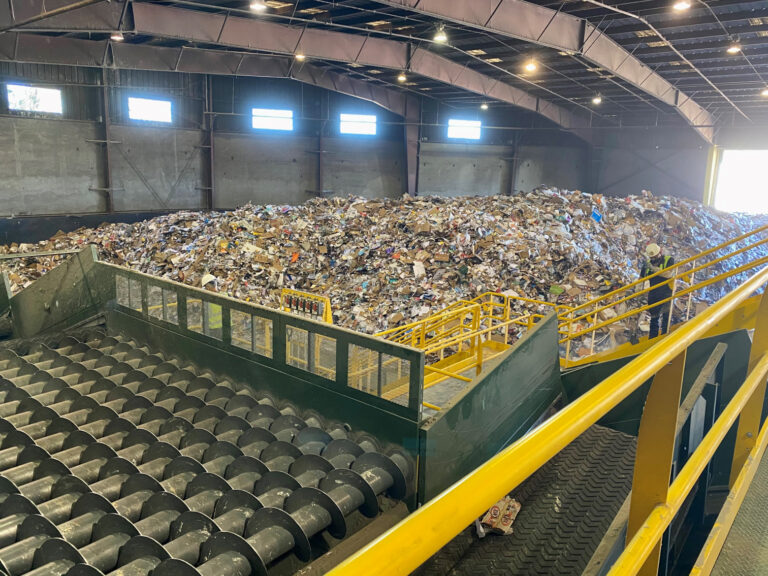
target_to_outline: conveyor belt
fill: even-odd
[[[593,426],[523,484],[513,495],[522,505],[513,527],[515,532],[507,537],[491,534],[479,540],[473,526],[468,528],[427,562],[415,573],[419,576],[483,576],[487,575],[522,576],[575,576],[581,574],[631,488],[636,438],[599,426]]]
[[[352,439],[344,426],[324,421],[318,414],[299,415],[289,404],[281,406],[268,397],[256,398],[250,388],[219,380],[210,373],[200,373],[193,365],[157,354],[137,343],[92,331],[41,342],[14,342],[0,351],[0,569],[8,575],[71,576],[106,574],[129,576],[197,575],[238,576],[266,573],[271,562],[290,552],[307,561],[311,552],[309,538],[325,530],[338,539],[346,535],[345,517],[357,510],[370,517],[378,514],[378,494],[403,498],[410,464],[398,452],[385,457],[371,438]]]

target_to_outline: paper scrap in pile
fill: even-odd
[[[283,286],[330,296],[337,324],[369,334],[425,317],[456,301],[495,291],[566,304],[579,303],[637,278],[640,257],[647,243],[656,242],[679,261],[766,223],[766,219],[720,213],[689,200],[654,196],[648,192],[622,199],[542,187],[527,195],[453,198],[427,197],[372,200],[355,197],[315,199],[299,206],[247,205],[230,212],[178,212],[135,224],[111,224],[54,235],[50,240],[32,244],[0,246],[0,254],[76,248],[95,243],[103,260],[168,279],[198,286],[212,274],[218,291],[240,299],[277,307]],[[0,260],[0,268],[9,274],[13,290],[18,291],[64,260],[66,256]],[[721,284],[710,287],[698,297],[705,303],[716,300],[730,288]],[[728,264],[734,267],[757,256],[746,252]],[[731,288],[741,279],[733,277]]]

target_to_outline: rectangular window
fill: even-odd
[[[451,119],[449,121],[448,134],[448,138],[459,139],[479,140],[481,136],[481,130],[482,122],[478,121]]]
[[[167,123],[172,123],[172,102],[168,100],[161,100],[132,97],[128,97],[129,118],[133,120]]]
[[[376,135],[377,131],[377,117],[373,115],[340,114],[340,133],[345,134],[372,135]]]
[[[252,108],[252,128],[257,129],[288,131],[294,130],[293,110],[268,109]]]
[[[7,84],[8,106],[10,110],[59,114],[63,114],[61,91],[62,90],[21,85]]]

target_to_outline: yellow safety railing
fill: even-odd
[[[738,428],[731,475],[731,501],[739,501],[768,441],[768,431],[759,429],[768,371],[768,296],[762,295],[756,321],[747,377],[670,485],[677,419],[687,349],[719,322],[734,314],[743,302],[768,282],[768,270],[766,266],[736,289],[604,380],[588,392],[433,499],[330,572],[335,576],[408,575],[479,517],[502,497],[509,493],[652,377],[652,382],[640,424],[626,549],[611,568],[610,575],[656,574],[662,536],[726,434],[738,418]],[[710,539],[693,573],[708,575],[725,537],[721,535]]]
[[[747,263],[733,267],[725,271],[720,271],[736,258],[750,251],[768,245],[768,237],[749,241],[746,245],[712,258],[708,258],[741,242],[768,231],[768,226],[763,226],[677,263],[648,277],[641,278],[627,285],[572,308],[559,315],[561,343],[565,345],[563,366],[567,367],[571,359],[571,342],[588,339],[589,353],[581,358],[592,356],[596,351],[596,342],[598,331],[610,336],[610,331],[624,321],[635,318],[634,329],[630,323],[623,325],[623,329],[636,332],[642,314],[658,306],[664,315],[668,327],[675,321],[676,303],[683,302],[683,310],[677,310],[677,319],[681,322],[687,322],[692,316],[692,304],[694,295],[713,285],[749,271],[768,263],[768,256],[753,259]],[[670,297],[650,305],[646,303],[647,296],[652,290],[662,286],[669,286],[672,293]],[[643,288],[643,284],[651,278],[668,274],[672,275],[656,285]]]

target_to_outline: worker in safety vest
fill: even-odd
[[[673,277],[674,272],[671,268],[675,262],[671,256],[663,254],[659,244],[651,243],[645,249],[645,259],[641,271],[641,277],[647,277],[662,272],[648,279],[652,288],[648,294],[648,304],[653,307],[649,309],[651,318],[650,323],[649,339],[667,333],[671,301],[653,306],[652,305],[670,298],[673,292],[672,282],[662,284],[667,280]]]

